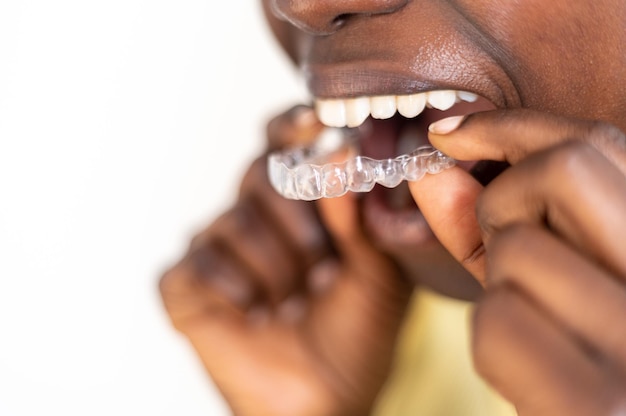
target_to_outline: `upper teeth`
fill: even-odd
[[[384,119],[391,118],[397,110],[403,117],[412,118],[420,114],[426,106],[446,111],[459,101],[474,102],[478,98],[475,94],[463,91],[441,90],[409,95],[361,97],[348,99],[318,99],[315,104],[318,117],[322,123],[330,127],[356,127],[362,124],[370,114],[373,118]]]

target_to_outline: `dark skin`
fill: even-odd
[[[270,189],[263,176],[263,158],[254,163],[243,182],[238,202],[193,241],[188,255],[161,279],[162,296],[175,326],[189,338],[235,414],[290,415],[367,414],[388,373],[395,341],[414,284],[421,282],[458,297],[473,299],[479,291],[471,276],[487,289],[477,306],[473,324],[475,365],[479,372],[524,415],[609,415],[626,404],[626,332],[618,317],[626,315],[626,257],[624,247],[626,200],[626,46],[626,3],[620,0],[588,2],[468,0],[448,1],[359,0],[333,1],[264,1],[271,27],[293,60],[302,67],[314,97],[330,98],[412,93],[429,90],[450,89],[472,91],[490,100],[498,110],[475,114],[432,129],[429,138],[436,147],[458,160],[501,160],[512,166],[485,188],[461,167],[410,184],[411,194],[440,243],[421,243],[391,227],[388,235],[363,220],[368,211],[354,194],[313,204],[284,200]],[[269,124],[269,148],[311,139],[320,127],[310,113],[292,110]]]
[[[520,415],[611,415],[623,410],[626,403],[624,345],[626,333],[618,318],[626,309],[624,245],[622,232],[626,229],[623,212],[626,207],[626,136],[613,125],[559,117],[531,111],[517,110],[472,115],[452,134],[430,136],[434,143],[460,158],[480,156],[509,161],[513,166],[484,189],[465,186],[473,180],[456,168],[439,184],[438,178],[411,185],[418,204],[425,193],[450,183],[452,192],[458,190],[476,205],[477,220],[465,229],[451,229],[446,223],[464,214],[451,206],[426,214],[440,238],[453,254],[486,285],[487,291],[476,310],[474,318],[474,361],[479,372],[516,406]],[[454,146],[448,139],[462,144]]]
[[[326,415],[367,414],[389,370],[395,339],[412,291],[412,284],[401,278],[397,265],[373,246],[359,227],[354,197],[324,200],[317,205],[285,199],[272,190],[265,176],[265,157],[254,162],[244,178],[237,203],[194,239],[187,255],[161,279],[161,290],[166,307],[177,329],[187,335],[235,414],[286,415]],[[272,144],[290,141],[295,137],[305,141],[320,128],[313,116],[295,117],[292,110],[270,123],[268,135]]]

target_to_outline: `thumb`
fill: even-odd
[[[365,298],[376,298],[378,302],[403,304],[407,294],[411,293],[412,285],[407,280],[402,278],[396,265],[393,261],[374,246],[362,227],[358,197],[356,193],[349,192],[343,196],[336,198],[328,198],[322,199],[317,202],[321,220],[325,226],[339,258],[344,277],[352,283],[345,282],[344,289],[349,287],[357,293],[366,294]],[[337,301],[346,300],[341,295],[337,294]],[[344,292],[343,296],[353,297]],[[350,303],[354,305],[354,298]]]
[[[357,195],[351,192],[340,197],[334,198],[326,198],[320,199],[317,203],[320,217],[333,241],[336,249],[343,261],[353,265],[363,263],[365,254],[373,259],[377,257],[383,257],[382,254],[378,253],[366,237],[361,226]]]
[[[461,265],[473,275],[484,286],[485,262],[483,244],[475,210],[476,200],[483,187],[469,174],[459,167],[454,167],[436,175],[426,175],[418,181],[409,183],[409,188],[414,199],[432,230],[441,243]]]

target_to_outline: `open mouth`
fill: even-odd
[[[428,144],[428,126],[441,119],[453,116],[466,115],[482,111],[493,110],[497,107],[488,100],[470,92],[449,90],[439,90],[409,95],[363,97],[344,99],[315,99],[315,107],[318,117],[323,124],[332,127],[345,127],[352,128],[358,138],[361,155],[377,159],[392,158]],[[504,168],[499,164],[475,161],[473,162],[459,162],[459,166],[471,173],[480,183],[487,183]]]
[[[315,99],[315,106],[318,117],[323,124],[332,127],[347,127],[353,130],[358,138],[360,155],[380,160],[408,153],[415,149],[428,144],[428,126],[432,123],[444,118],[496,109],[495,105],[488,100],[470,92],[447,90],[441,90],[408,95],[363,97],[343,99]],[[422,243],[433,238],[427,225],[409,193],[408,187],[405,182],[396,187],[388,188],[378,185],[370,192],[362,195],[362,214],[365,225],[379,240],[397,243]],[[471,173],[480,183],[487,184],[506,167],[499,163],[483,161],[458,162],[458,166]]]
[[[492,110],[497,108],[489,101],[471,92],[447,90],[439,90],[409,95],[363,97],[346,99],[315,99],[315,107],[318,117],[323,124],[332,127],[348,127],[356,130],[362,155],[378,159],[389,158],[409,152],[421,146],[428,145],[428,125],[446,117],[471,114],[476,112]],[[477,163],[460,162],[461,167],[470,170]]]
[[[316,113],[321,122],[329,127],[349,130],[350,150],[359,155],[342,163],[334,163],[332,152],[318,151],[326,143],[323,137],[311,146],[270,155],[268,164],[270,180],[277,191],[287,198],[311,200],[342,195],[348,191],[360,192],[359,196],[363,225],[383,245],[410,245],[431,243],[435,238],[410,194],[406,180],[419,180],[424,173],[436,173],[450,166],[451,159],[432,148],[424,149],[428,144],[428,126],[440,119],[496,109],[494,104],[481,96],[465,91],[440,90],[408,95],[380,96],[339,99],[315,99]],[[465,161],[456,163],[484,185],[489,182],[507,167],[501,163],[486,161]],[[417,174],[409,174],[408,166],[422,166],[412,172]],[[402,170],[401,178],[396,174]]]

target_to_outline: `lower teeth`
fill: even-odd
[[[330,198],[342,196],[348,192],[370,192],[377,183],[390,188],[398,186],[403,180],[416,181],[420,179],[426,174],[436,174],[455,165],[456,161],[430,146],[422,146],[411,152],[394,158],[378,160],[362,156],[351,157],[340,163],[320,163],[321,160],[330,160],[332,156],[340,150],[347,150],[352,146],[340,129],[332,129],[333,133],[340,133],[335,136],[328,136],[309,147],[301,147],[273,153],[268,156],[268,171],[270,182],[277,192],[286,198],[297,200],[316,200],[322,198]],[[329,142],[333,142],[333,148],[329,148]]]

